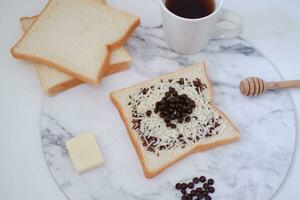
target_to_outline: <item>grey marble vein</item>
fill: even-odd
[[[169,48],[164,39],[161,27],[157,28],[146,28],[140,27],[131,38],[126,46],[133,58],[133,62],[130,70],[107,77],[102,82],[100,87],[95,87],[84,85],[74,88],[55,97],[45,98],[41,120],[41,136],[43,149],[46,162],[57,184],[68,198],[72,200],[100,200],[104,199],[143,200],[151,200],[180,199],[180,194],[174,188],[174,182],[191,180],[195,176],[204,175],[215,178],[216,193],[212,195],[214,200],[269,200],[278,189],[286,174],[291,161],[294,149],[295,133],[295,122],[294,109],[287,91],[271,91],[258,98],[250,98],[242,96],[238,89],[240,79],[249,76],[258,76],[268,80],[279,80],[280,76],[266,58],[254,47],[241,37],[228,40],[214,40],[199,54],[186,56],[177,54]],[[145,179],[135,152],[120,118],[108,97],[109,92],[119,89],[167,72],[176,70],[181,66],[199,62],[204,59],[207,64],[208,75],[212,81],[214,102],[221,110],[225,112],[241,131],[241,141],[205,152],[192,155],[174,165],[152,179]],[[104,166],[79,175],[75,173],[64,145],[64,140],[87,130],[95,134],[104,156],[105,162]]]

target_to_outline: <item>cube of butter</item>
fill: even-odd
[[[98,146],[94,135],[90,133],[84,133],[79,135],[65,141],[65,144],[70,156],[75,169],[77,173],[80,173],[97,167],[103,164],[104,160],[100,150]]]

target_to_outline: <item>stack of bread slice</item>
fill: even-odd
[[[17,58],[27,60],[33,62],[37,70],[43,90],[49,95],[54,95],[60,92],[80,84],[84,82],[94,84],[98,84],[103,76],[121,71],[127,69],[131,61],[129,53],[124,49],[123,45],[127,40],[135,29],[139,24],[139,18],[126,12],[113,8],[106,4],[101,0],[50,0],[41,13],[37,16],[20,18],[24,34],[11,50],[12,55]]]

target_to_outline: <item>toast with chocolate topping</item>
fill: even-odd
[[[240,136],[239,132],[225,115],[213,105],[212,98],[211,85],[207,77],[204,62],[196,65],[185,67],[177,71],[118,91],[112,92],[110,96],[112,101],[117,108],[126,127],[130,138],[134,146],[146,177],[150,178],[158,174],[168,167],[192,153],[203,151],[219,146],[237,141]]]

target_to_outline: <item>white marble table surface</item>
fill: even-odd
[[[20,16],[37,14],[47,1],[27,0],[29,1],[3,0],[0,3],[0,81],[0,166],[0,199],[53,199],[62,200],[66,199],[54,182],[44,160],[41,148],[39,129],[39,121],[41,105],[43,97],[35,71],[29,64],[20,63],[11,58],[8,50],[21,33],[20,29],[16,28]],[[300,43],[298,39],[300,32],[300,15],[298,11],[300,7],[300,1],[291,0],[287,3],[279,0],[269,1],[265,0],[253,3],[244,1],[232,0],[225,1],[225,8],[235,10],[241,14],[245,22],[245,30],[242,35],[251,42],[271,60],[280,71],[285,79],[300,79],[300,69],[296,61],[299,56]],[[299,138],[296,138],[296,151],[290,171],[287,178],[274,200],[287,199],[298,199],[300,195],[297,190],[300,183],[300,161]],[[125,4],[120,4],[115,0],[115,4],[145,17],[143,23],[153,25],[159,24],[159,19],[153,17],[152,11],[159,8],[146,3],[143,4],[136,0],[138,6],[146,6],[148,10],[132,10]],[[290,90],[299,116],[300,109],[300,91]],[[150,17],[152,21],[146,21]],[[298,130],[300,122],[298,118]]]

